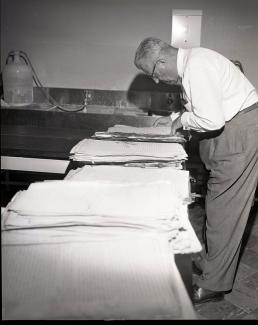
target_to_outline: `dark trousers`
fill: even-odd
[[[210,174],[207,186],[206,205],[206,229],[207,251],[202,251],[203,259],[202,265],[203,271],[203,275],[197,280],[197,284],[201,287],[216,291],[227,291],[232,289],[238,261],[241,244],[243,235],[252,205],[258,180],[258,103],[251,107],[237,114],[231,121],[227,122],[224,128],[215,134],[206,134],[200,141],[200,155],[202,160]]]

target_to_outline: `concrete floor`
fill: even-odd
[[[211,302],[199,305],[195,307],[199,318],[204,320],[215,319],[221,320],[236,319],[247,319],[251,320],[258,319],[258,204],[256,203],[253,207],[250,214],[243,240],[243,245],[238,268],[234,285],[232,292],[225,295],[225,300],[218,302]],[[196,231],[198,237],[201,236],[202,222],[204,214],[203,204],[195,204],[193,208],[190,208],[190,219]]]

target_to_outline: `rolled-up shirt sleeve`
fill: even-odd
[[[190,111],[184,112],[181,116],[181,122],[184,129],[191,129],[199,132],[203,132],[217,130],[221,128],[225,125],[225,119],[222,107],[222,94],[219,77],[217,72],[208,62],[191,62],[188,66],[188,68],[185,72],[183,83],[188,99],[187,109],[190,107]]]

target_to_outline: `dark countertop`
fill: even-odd
[[[105,131],[110,127],[116,124],[122,124],[134,126],[151,126],[156,118],[151,116],[116,114],[97,114],[81,112],[65,112],[53,110],[35,109],[35,106],[23,108],[1,108],[1,156],[14,156],[40,158],[59,159],[63,159],[67,160],[69,157],[69,153],[73,146],[81,140],[92,136],[97,131]]]

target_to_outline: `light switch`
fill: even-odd
[[[177,48],[185,48],[200,47],[201,34],[202,10],[172,10],[172,26],[171,41],[171,45]]]

